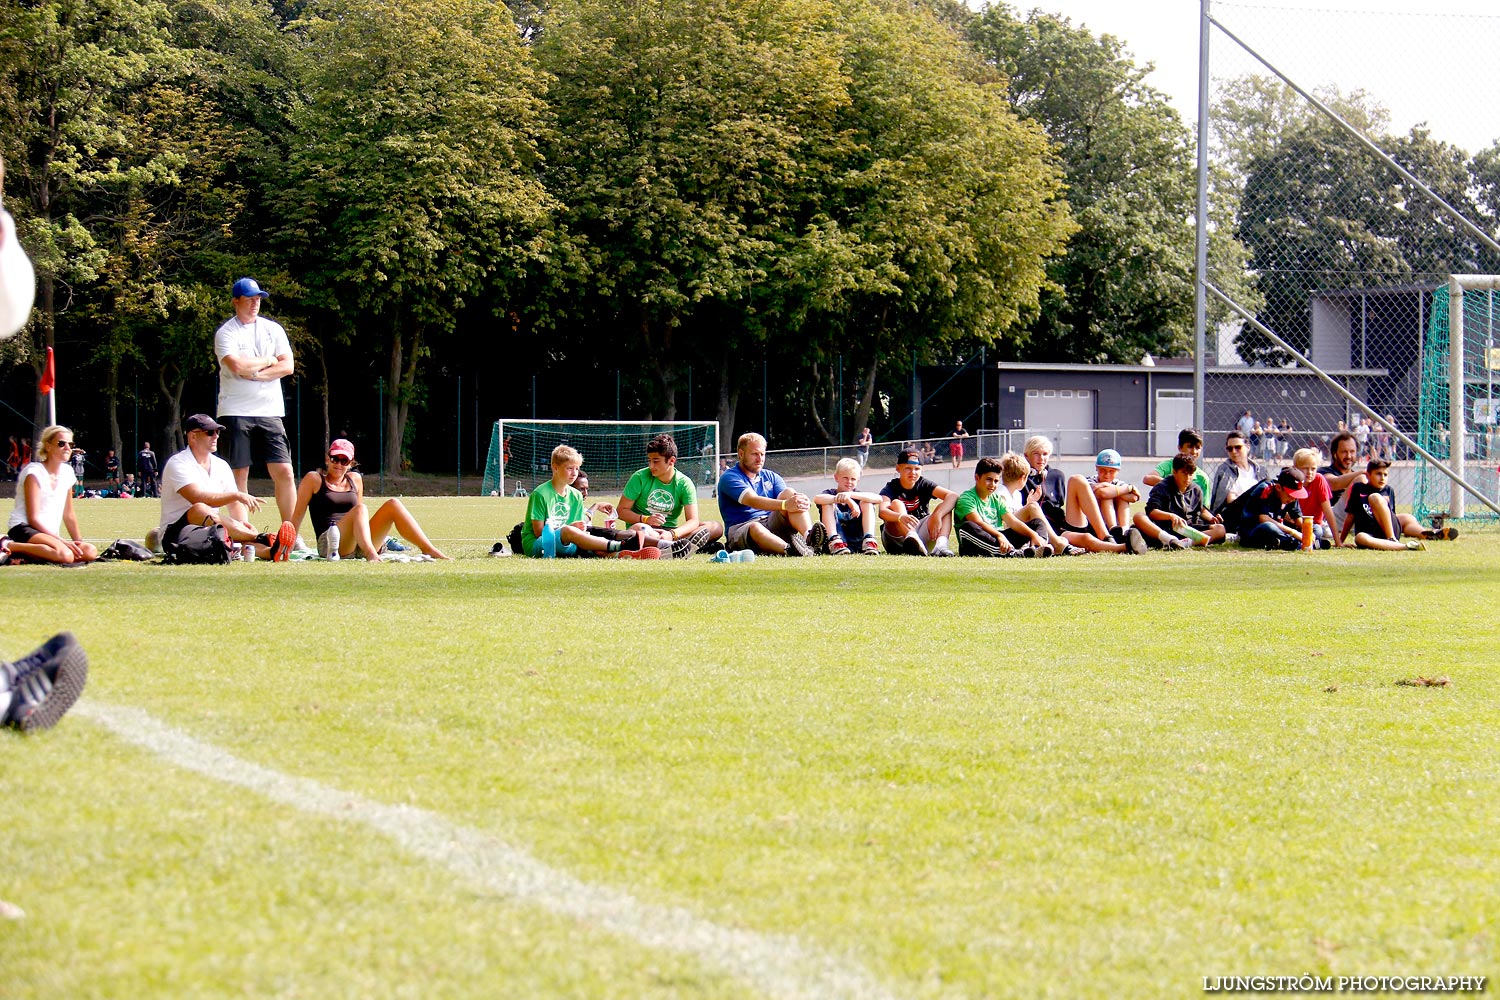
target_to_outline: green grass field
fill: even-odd
[[[92,657],[87,693],[57,728],[27,737],[0,731],[0,897],[25,913],[0,922],[0,997],[1161,997],[1201,995],[1204,975],[1491,975],[1500,956],[1500,693],[1498,535],[1480,533],[1418,553],[1250,554],[1238,550],[1036,561],[862,559],[548,563],[480,558],[519,516],[519,502],[445,497],[408,502],[455,563],[377,566],[362,563],[0,570],[1,655],[17,656],[58,629],[73,629]],[[141,537],[157,505],[104,500],[79,506],[90,538]],[[1449,687],[1402,687],[1397,680],[1441,675]]]

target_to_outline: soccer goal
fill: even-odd
[[[1423,448],[1488,497],[1500,496],[1500,391],[1500,329],[1500,275],[1454,275],[1434,292],[1431,313],[1423,346],[1418,439]],[[1471,503],[1464,490],[1424,458],[1418,463],[1413,506],[1417,517],[1496,518],[1495,512],[1484,505]]]
[[[550,478],[550,454],[560,444],[570,445],[583,455],[591,493],[619,493],[631,475],[646,465],[646,446],[657,434],[671,433],[678,447],[677,469],[692,479],[702,493],[716,482],[720,447],[718,421],[658,421],[522,420],[502,419],[495,421],[481,491],[486,496],[522,495]]]

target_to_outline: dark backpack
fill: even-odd
[[[173,542],[164,545],[166,552],[165,562],[169,564],[226,564],[231,561],[230,550],[224,529],[218,525],[189,525],[182,528]]]
[[[154,554],[142,544],[128,539],[119,539],[101,552],[98,557],[103,560],[148,561],[155,558]]]
[[[523,524],[518,522],[511,530],[507,536],[506,540],[512,553],[518,555],[524,554],[523,549],[522,536]]]

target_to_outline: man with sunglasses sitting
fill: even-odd
[[[231,540],[254,547],[257,558],[285,561],[296,539],[296,528],[286,521],[275,535],[257,533],[247,517],[262,505],[259,499],[239,489],[229,464],[215,454],[223,426],[205,413],[190,415],[183,423],[188,446],[167,460],[161,475],[161,515],[156,538],[147,537],[149,547],[169,548],[188,525],[222,525]]]

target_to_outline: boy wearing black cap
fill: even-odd
[[[1308,497],[1303,472],[1293,466],[1282,470],[1276,478],[1262,481],[1253,486],[1225,510],[1238,515],[1239,541],[1242,547],[1269,550],[1295,551],[1301,547],[1300,528],[1301,509],[1297,501]]]
[[[949,546],[953,512],[959,493],[942,487],[922,475],[922,458],[916,450],[904,450],[898,453],[896,467],[897,477],[887,483],[880,493],[885,502],[879,512],[883,545],[887,553],[947,557],[956,555]],[[939,502],[935,510],[931,505],[934,499]]]

